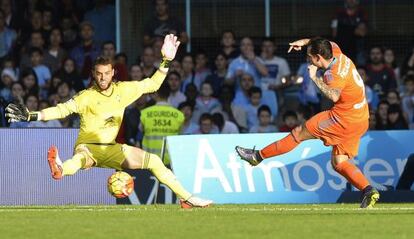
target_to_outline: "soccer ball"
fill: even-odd
[[[114,173],[108,178],[108,182],[107,185],[109,193],[113,196],[117,198],[122,198],[126,197],[130,195],[134,189],[134,183],[133,179],[128,173],[120,171],[118,171]]]

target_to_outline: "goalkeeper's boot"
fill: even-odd
[[[363,190],[363,198],[361,203],[360,208],[372,208],[378,200],[379,200],[380,196],[379,192],[374,188],[370,186],[367,186],[367,188]]]
[[[51,172],[52,178],[56,180],[57,180],[61,179],[63,175],[62,176],[63,171],[62,162],[59,157],[58,152],[58,150],[56,146],[53,145],[49,148],[48,153],[48,162]]]
[[[250,165],[255,166],[259,164],[263,159],[260,154],[259,151],[260,150],[255,150],[255,148],[251,149],[245,148],[238,146],[236,146],[235,149],[241,159],[247,161]]]
[[[190,198],[186,200],[180,199],[180,202],[181,208],[187,209],[197,207],[203,208],[208,207],[214,202],[212,200],[208,200],[200,198],[193,196],[190,197]]]

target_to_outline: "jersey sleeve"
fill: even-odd
[[[123,96],[126,100],[127,105],[128,105],[136,100],[141,96],[144,94],[148,93],[152,93],[157,91],[163,82],[166,76],[167,75],[159,71],[156,71],[152,76],[151,78],[145,78],[144,80],[140,81],[127,81],[121,82],[119,83],[121,87],[122,94]]]
[[[66,117],[74,113],[79,113],[80,103],[76,97],[75,97],[65,102],[57,104],[57,106],[44,109],[41,111],[43,115],[43,120],[48,121],[48,120],[61,119]]]
[[[339,46],[334,42],[330,42],[332,47],[332,53],[334,57],[339,57],[342,53],[342,52]]]

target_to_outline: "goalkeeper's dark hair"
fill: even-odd
[[[321,56],[325,59],[331,59],[333,56],[332,50],[332,46],[329,40],[319,37],[315,37],[311,39],[308,44],[308,47],[310,47],[310,54],[314,55],[315,56],[319,54]]]
[[[95,67],[95,66],[100,65],[109,65],[109,63],[112,67],[113,69],[113,60],[110,58],[105,57],[101,56],[100,56],[98,57],[97,57],[95,61],[94,60],[92,68],[94,71]]]

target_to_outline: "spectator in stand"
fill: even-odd
[[[162,60],[163,57],[161,53],[161,49],[163,44],[163,38],[159,37],[156,37],[153,42],[152,46],[154,53],[154,59],[155,65],[158,69],[160,62],[161,64]]]
[[[405,88],[406,90],[404,95],[402,99],[402,108],[407,117],[410,128],[413,128],[414,124],[414,79],[414,75],[408,75],[405,79]]]
[[[267,69],[268,74],[262,77],[261,82],[262,90],[278,90],[286,87],[286,84],[282,84],[281,77],[287,76],[291,74],[289,66],[287,61],[283,58],[275,55],[276,47],[274,41],[270,38],[266,38],[262,43],[262,49],[260,58]]]
[[[20,65],[20,69],[25,70],[23,69],[30,68],[31,66],[31,62],[30,49],[34,48],[38,48],[43,52],[45,49],[45,41],[41,32],[39,31],[33,31],[30,35],[30,40],[22,50],[23,53],[21,54]]]
[[[49,82],[51,78],[51,74],[49,68],[43,64],[42,65],[43,59],[43,52],[41,49],[37,48],[32,48],[30,52],[31,58],[31,62],[32,68],[36,74],[36,75],[40,89],[40,95],[42,99],[46,98],[48,94],[48,90],[50,82]]]
[[[388,129],[388,112],[389,104],[388,102],[383,100],[378,104],[378,108],[376,114],[376,127],[374,127],[378,130],[384,130]]]
[[[262,90],[258,87],[252,87],[249,91],[249,103],[245,108],[247,116],[247,124],[249,129],[255,125],[258,125],[258,109],[262,104],[261,105],[262,97]]]
[[[254,47],[252,39],[248,37],[244,37],[241,41],[240,49],[241,55],[230,63],[228,72],[226,78],[227,82],[232,85],[236,84],[236,90],[240,87],[238,84],[240,82],[239,79],[244,73],[251,74],[249,75],[253,76],[255,86],[261,86],[261,76],[268,76],[268,71],[266,67],[261,59],[255,55],[254,51]]]
[[[76,24],[74,20],[71,15],[63,15],[61,20],[60,22],[60,26],[62,30],[63,36],[63,47],[66,49],[71,49],[77,45],[78,41],[79,41],[78,36],[76,29]]]
[[[209,113],[212,114],[212,113],[220,110],[221,106],[220,102],[215,98],[211,95],[213,95],[213,91],[212,86],[210,82],[205,81],[201,84],[201,88],[199,96],[196,98],[196,102],[194,111],[193,116],[193,120],[197,122],[200,116],[205,113]]]
[[[318,94],[319,90],[311,78],[310,78],[308,69],[309,63],[302,63],[299,67],[296,78],[297,77],[302,77],[303,81],[301,85],[301,88],[298,95],[299,101],[303,106],[310,106],[313,112],[319,112],[321,107],[320,102],[320,98]]]
[[[26,69],[26,70],[22,72],[21,76],[20,81],[23,87],[25,94],[25,96],[30,95],[39,95],[40,90],[39,89],[38,78],[34,70],[30,69]]]
[[[387,130],[401,130],[408,129],[408,125],[406,120],[402,112],[401,108],[399,104],[390,104],[387,112],[388,114]]]
[[[4,13],[6,26],[11,29],[12,29],[17,32],[20,32],[20,30],[23,24],[24,17],[17,15],[20,14],[22,13],[16,9],[13,9],[11,0],[1,0],[0,8]]]
[[[57,74],[63,81],[68,82],[71,87],[76,91],[78,92],[84,89],[85,89],[85,87],[84,83],[81,78],[79,72],[77,71],[75,61],[71,58],[66,58],[63,62],[62,68],[57,72]]]
[[[278,130],[276,126],[272,124],[271,125],[272,120],[271,117],[272,119],[270,108],[266,105],[261,105],[258,110],[258,114],[259,124],[254,126],[250,129],[250,133],[266,133],[277,132]]]
[[[25,92],[23,86],[20,82],[13,82],[12,87],[11,85],[12,101],[11,103],[15,103],[18,104],[23,102],[23,98],[25,97]]]
[[[38,97],[37,95],[29,94],[24,98],[23,104],[27,107],[27,109],[30,111],[38,111]],[[19,122],[14,122],[10,123],[10,128],[23,128],[30,127],[30,122],[28,121],[23,121]]]
[[[53,76],[52,74],[52,79],[51,79],[48,92],[48,96],[52,95],[53,94],[57,94],[57,89],[61,82],[63,82],[62,78],[58,74],[54,74]]]
[[[249,92],[251,88],[255,86],[253,76],[247,73],[243,73],[243,74],[240,78],[240,84],[239,82],[240,88],[239,90],[236,90],[236,96],[235,94],[234,104],[238,105],[241,107],[245,108],[249,103]]]
[[[179,73],[180,75],[181,80],[183,77],[183,71],[182,67],[181,62],[177,60],[173,60],[170,64],[169,72],[170,71],[175,71]]]
[[[138,64],[134,64],[130,66],[129,76],[131,81],[140,81],[144,79],[144,77],[142,69],[140,65]]]
[[[114,62],[114,67],[113,67],[115,71],[114,78],[118,81],[127,81],[128,79],[128,72],[127,67],[125,64],[121,64]],[[102,44],[101,52],[102,50],[102,56],[108,58],[113,59],[115,62],[116,48],[115,43],[112,41],[107,41]]]
[[[99,46],[95,43],[93,39],[94,35],[94,29],[92,24],[88,22],[83,22],[80,26],[81,43],[72,50],[70,55],[77,65],[76,66],[80,74],[81,79],[87,82],[90,76],[90,73],[92,69],[92,64],[95,59],[101,54]]]
[[[157,70],[155,60],[153,47],[146,47],[143,49],[143,53],[141,57],[141,66],[144,74],[144,78],[151,77],[155,72]]]
[[[230,121],[224,119],[223,115],[220,113],[214,113],[212,116],[214,124],[216,125],[218,129],[218,133],[223,134],[238,134],[239,132],[237,125]]]
[[[30,20],[30,24],[23,28],[21,32],[21,36],[20,37],[23,43],[27,42],[32,32],[37,31],[41,32],[41,33],[44,39],[46,35],[44,31],[43,32],[42,19],[42,12],[38,10],[33,10],[35,11],[31,12]]]
[[[128,64],[128,58],[126,54],[127,53],[121,52],[119,53],[117,53],[114,58],[115,64],[118,64],[125,65],[126,68]]]
[[[49,39],[51,31],[52,31],[53,27],[53,22],[52,24],[53,16],[53,11],[51,8],[47,7],[43,9],[42,14],[42,31],[45,39]]]
[[[205,113],[201,115],[198,122],[199,122],[199,129],[194,133],[199,134],[215,134],[219,133],[217,126],[214,125],[213,119],[212,115],[208,113]]]
[[[60,29],[58,28],[54,28],[50,30],[49,42],[49,46],[47,50],[45,50],[44,55],[44,63],[51,71],[53,73],[57,72],[62,66],[62,62],[68,57],[67,52],[64,48],[61,47],[62,41],[62,33]]]
[[[215,69],[212,74],[208,75],[206,79],[206,81],[212,82],[211,83],[213,87],[213,95],[214,97],[218,97],[220,93],[221,88],[225,82],[225,78],[227,74],[227,61],[226,57],[223,53],[219,53],[215,58]]]
[[[370,109],[374,109],[375,110],[378,104],[379,100],[379,98],[377,92],[372,90],[372,88],[366,84],[368,80],[368,77],[366,72],[366,68],[365,68],[361,66],[357,67],[357,69],[359,76],[361,76],[362,79],[364,83],[365,89],[365,93],[366,99]]]
[[[332,31],[332,35],[336,43],[341,46],[342,52],[349,57],[355,62],[357,54],[357,41],[358,35],[357,26],[362,22],[367,22],[367,16],[365,12],[359,5],[359,0],[344,0],[344,7],[337,12],[335,17],[332,21],[331,25]]]
[[[1,73],[0,90],[0,97],[6,102],[10,102],[12,101],[12,97],[11,88],[12,84],[17,81],[17,78],[13,70],[9,68],[4,68]]]
[[[372,130],[378,130],[376,129],[377,123],[377,119],[375,110],[371,110],[370,108],[369,123],[369,128],[370,132]]]
[[[168,103],[174,107],[177,108],[181,103],[186,101],[186,96],[180,91],[181,85],[181,77],[178,72],[174,71],[169,71],[166,77],[166,81],[167,81],[170,87],[170,93],[168,99]]]
[[[296,113],[293,111],[286,111],[283,115],[283,124],[279,129],[280,132],[290,132],[296,127],[299,125],[298,117]]]
[[[178,107],[178,108],[184,115],[184,122],[182,126],[180,134],[184,134],[184,135],[196,133],[199,128],[199,125],[192,120],[192,119],[194,108],[193,104],[191,102],[185,101],[187,102],[182,102]]]
[[[387,101],[390,105],[395,104],[400,104],[401,102],[400,96],[398,92],[399,91],[393,90],[391,90],[387,92],[386,99]]]
[[[6,17],[4,11],[0,9],[0,64],[2,64],[4,59],[9,55],[10,55],[13,49],[13,45],[14,45],[17,38],[17,36],[16,32],[12,29],[8,28],[6,22]]]
[[[413,45],[409,51],[408,49],[408,53],[407,55],[404,59],[403,63],[401,67],[401,71],[400,73],[401,77],[405,77],[403,76],[410,74],[414,74],[414,47]]]
[[[182,44],[186,44],[188,41],[188,36],[184,29],[182,24],[176,17],[170,16],[168,9],[168,0],[153,0],[155,7],[155,15],[150,18],[146,23],[144,29],[144,36],[143,41],[145,46],[151,46],[155,37],[159,37],[163,38],[166,35],[171,33],[177,36],[179,36],[179,40]]]
[[[198,91],[196,86],[193,84],[188,84],[185,89],[185,91],[184,93],[186,97],[187,101],[191,102],[194,106],[195,105],[196,99],[198,95]]]
[[[182,71],[182,78],[181,78],[183,81],[181,90],[184,92],[187,87],[187,85],[191,84],[195,85],[195,79],[194,62],[193,58],[191,54],[188,53],[184,55],[181,61]]]
[[[367,71],[368,81],[365,83],[369,86],[375,91],[377,92],[379,96],[384,96],[389,90],[393,89],[397,89],[397,84],[393,70],[384,64],[383,53],[382,48],[375,46],[370,49],[370,64],[367,65]]]
[[[384,51],[384,62],[389,68],[393,70],[396,80],[397,78],[397,82],[400,86],[404,83],[400,81],[401,77],[400,73],[400,69],[396,62],[394,50],[391,48],[385,48]],[[403,89],[403,87],[399,87],[398,89]]]
[[[64,81],[58,85],[57,90],[57,97],[59,101],[59,103],[67,102],[73,95],[73,91],[68,82]],[[60,123],[62,124],[62,127],[71,128],[75,127],[79,127],[80,122],[78,116],[74,114],[71,115],[63,119],[60,119]]]
[[[28,126],[28,127],[43,128],[41,127],[52,128],[61,128],[62,126],[62,125],[59,120],[50,120],[48,121],[31,121]],[[40,111],[51,106],[49,104],[46,100],[42,100],[37,104],[39,105],[38,110]]]
[[[107,41],[115,41],[115,34],[116,30],[115,21],[115,6],[109,3],[111,1],[105,0],[95,0],[95,7],[91,10],[85,13],[84,20],[90,22],[93,26],[95,30],[94,40],[101,43]]]
[[[195,79],[196,79],[195,83],[199,88],[200,90],[201,85],[205,80],[207,76],[211,74],[211,71],[209,67],[208,66],[208,58],[206,52],[205,52],[201,50],[195,56]]]
[[[224,85],[221,90],[219,98],[219,100],[222,106],[222,108],[221,112],[225,118],[225,120],[228,120],[234,123],[238,126],[240,132],[248,132],[247,117],[247,115],[245,109],[233,103],[234,99],[234,90],[231,86],[225,85]]]
[[[228,61],[228,63],[231,63],[235,58],[239,57],[240,53],[240,51],[236,48],[236,44],[235,35],[233,31],[229,30],[226,30],[222,32],[221,39],[221,52],[218,54],[223,54]]]
[[[368,51],[367,53],[368,47],[367,49],[368,41],[367,37],[368,31],[368,27],[366,23],[367,22],[359,22],[355,30],[355,34],[356,48],[355,53],[356,51],[356,58],[354,63],[358,65],[366,65],[368,58]]]

